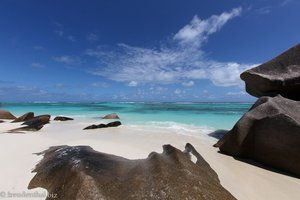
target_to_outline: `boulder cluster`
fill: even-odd
[[[300,177],[300,43],[275,58],[261,65],[246,71],[241,74],[241,79],[245,81],[246,85],[246,91],[250,94],[259,98],[249,110],[235,125],[232,129],[219,140],[214,146],[219,148],[223,153],[241,158],[251,159],[274,169],[287,172]]]
[[[48,114],[40,115],[35,116],[34,112],[28,112],[18,117],[15,116],[10,112],[6,110],[0,110],[0,119],[11,120],[13,120],[9,122],[14,123],[21,123],[21,127],[9,130],[8,129],[8,133],[22,133],[25,131],[37,131],[44,127],[44,125],[50,122],[51,115]],[[71,118],[63,116],[58,116],[53,119],[56,121],[62,121],[73,120],[73,118]],[[0,120],[0,123],[2,123],[6,121]]]
[[[106,128],[113,127],[117,127],[123,124],[119,121],[112,121],[114,122],[110,122],[106,124],[104,124],[102,123],[97,125],[93,124],[88,126],[83,129],[84,130],[93,129]],[[100,118],[104,119],[120,119],[120,118],[116,113],[113,113],[106,115],[103,117]]]
[[[28,112],[18,117],[15,116],[10,112],[6,110],[1,110],[0,108],[0,119],[11,120],[13,120],[9,122],[13,123],[17,123],[21,122],[21,127],[9,130],[8,129],[8,133],[22,133],[25,131],[37,131],[41,129],[46,124],[50,122],[51,115],[45,114],[47,115],[41,115],[35,116],[34,112]],[[82,130],[103,128],[116,127],[121,125],[123,124],[119,121],[115,121],[105,124],[100,124],[96,125],[94,124],[86,127]],[[57,116],[52,120],[57,121],[68,121],[73,120],[75,119],[69,117],[63,116]],[[115,113],[111,113],[111,114],[106,115],[101,119],[120,119],[120,117]],[[0,120],[0,124],[6,121]]]
[[[82,130],[95,129],[102,128],[117,127],[121,125],[121,122],[119,121],[115,121],[105,124],[102,123],[97,125],[94,124],[86,127]]]
[[[49,123],[51,115],[47,115],[49,114],[35,116],[33,112],[28,112],[19,117],[15,117],[15,118],[11,123],[23,122],[21,125],[21,127],[7,131],[10,133],[21,133],[24,131],[37,131],[41,129],[45,124]],[[7,111],[6,111],[6,112],[10,113]]]

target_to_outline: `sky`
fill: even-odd
[[[228,0],[224,1],[216,0],[91,0],[0,0],[0,102],[11,102],[51,101],[94,102],[112,101],[123,102],[150,102],[154,101],[167,102],[252,102],[256,99],[245,92],[245,83],[239,79],[240,73],[269,60],[298,43],[300,38],[300,0]]]

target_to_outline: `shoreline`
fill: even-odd
[[[94,150],[106,153],[121,156],[130,159],[137,159],[146,158],[153,151],[162,152],[162,145],[166,144],[170,144],[182,150],[187,142],[191,143],[217,173],[221,182],[222,186],[238,199],[244,200],[253,199],[286,199],[295,200],[300,198],[300,179],[277,173],[252,165],[233,159],[235,158],[218,153],[218,149],[212,146],[216,140],[214,139],[209,139],[205,136],[192,136],[177,134],[169,130],[147,129],[139,129],[123,125],[119,127],[93,130],[81,130],[84,126],[92,123],[71,121],[61,122],[52,121],[44,126],[40,131],[21,134],[0,134],[0,159],[3,161],[0,173],[1,182],[0,185],[1,191],[8,192],[44,192],[44,189],[27,190],[28,183],[35,174],[30,172],[43,157],[32,154],[47,150],[50,146],[67,145],[71,146],[82,145],[86,145],[91,146]],[[5,123],[0,124],[0,132],[3,133],[3,129],[13,128],[19,124]]]
[[[38,104],[29,103],[25,105],[16,103],[18,104],[13,104],[3,105],[1,108],[9,111],[16,116],[20,116],[29,111],[33,112],[37,115],[50,114],[53,116],[61,115],[73,118],[79,121],[101,123],[100,118],[108,113],[116,112],[122,120],[122,124],[127,125],[151,125],[160,127],[165,126],[171,126],[175,125],[182,126],[193,129],[196,128],[223,129],[231,129],[237,120],[250,108],[251,104],[237,104],[225,103],[213,104],[211,103],[193,104],[128,104],[120,103],[116,104],[112,103],[100,104],[87,104],[83,103],[79,104],[62,104],[56,103],[54,104],[44,103],[40,105]]]

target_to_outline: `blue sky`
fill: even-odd
[[[253,97],[245,93],[244,84],[239,78],[239,74],[245,70],[270,59],[299,42],[300,32],[299,20],[300,16],[300,2],[296,0],[228,0],[224,1],[214,0],[115,0],[106,1],[102,0],[59,0],[37,1],[1,0],[0,5],[0,68],[1,72],[0,83],[0,101],[162,101],[225,102],[242,101],[255,101]]]

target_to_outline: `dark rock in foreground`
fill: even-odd
[[[287,98],[295,100],[300,100],[300,43],[275,58],[259,66],[252,69],[246,71],[241,74],[241,79],[245,81],[246,85],[246,91],[250,94],[257,97],[266,96],[275,96],[279,94]]]
[[[103,119],[120,119],[118,115],[116,113],[112,113],[107,115],[103,117],[101,118]]]
[[[111,122],[107,124],[102,124],[96,125],[94,124],[84,128],[83,130],[92,129],[105,128],[112,127],[116,127],[121,125],[121,122],[119,121],[113,121],[115,122]]]
[[[22,125],[34,126],[36,124],[44,124],[42,125],[49,123],[50,119],[51,116],[49,115],[40,115],[38,116],[37,116],[29,120],[25,121]]]
[[[60,146],[52,147],[39,154],[44,154],[44,157],[36,167],[33,172],[37,172],[33,179],[29,183],[28,189],[40,187],[47,189],[49,194],[57,194],[56,199],[73,200],[85,199],[94,200],[102,199],[121,200],[165,200],[169,199],[180,200],[186,199],[195,200],[214,200],[219,199],[226,200],[235,199],[230,193],[221,186],[217,175],[192,145],[187,144],[184,153],[170,145],[163,145],[163,153],[159,154],[155,152],[150,153],[147,159],[131,160],[117,156],[94,151],[90,146],[78,146],[74,147],[66,146]],[[196,164],[191,161],[189,156],[189,152],[193,153],[198,159]],[[51,200],[51,197],[46,198]]]
[[[0,119],[0,123],[3,123],[5,121],[1,120]]]
[[[4,110],[0,110],[0,119],[7,119],[12,120],[16,119],[16,117],[8,111]]]
[[[21,122],[29,120],[33,118],[34,118],[34,113],[32,112],[28,112],[12,121],[12,123],[17,122]]]
[[[58,116],[53,119],[56,121],[64,121],[75,120],[73,118],[62,116]]]
[[[282,170],[300,176],[300,101],[295,101],[284,98],[279,95],[273,98],[271,97],[260,97],[250,109],[237,123],[215,146],[219,148],[221,152],[242,158],[249,158],[276,169]]]

